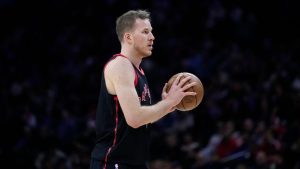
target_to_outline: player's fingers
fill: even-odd
[[[196,96],[194,95],[198,94],[195,92],[185,92],[185,96],[190,95]]]
[[[182,87],[185,83],[191,79],[191,76],[187,76],[182,79],[180,81],[178,85],[178,86]]]
[[[181,80],[180,79],[182,78],[183,74],[181,72],[175,79],[173,83],[174,86],[174,84],[177,85],[179,84]]]
[[[186,84],[186,85],[182,87],[183,92],[184,91],[190,88],[191,87],[195,86],[197,83],[195,82],[191,82],[193,83]]]

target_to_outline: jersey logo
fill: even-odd
[[[142,102],[147,101],[149,98],[151,104],[151,96],[149,88],[147,85],[148,84],[145,84],[143,90],[141,97],[139,97],[141,103]]]

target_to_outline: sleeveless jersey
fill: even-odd
[[[105,83],[104,72],[105,66],[102,73],[100,94],[99,96],[96,115],[96,144],[93,150],[92,154],[92,158],[94,158],[108,164],[111,163],[115,164],[116,163],[134,165],[144,165],[148,158],[150,136],[149,125],[145,125],[135,129],[131,127],[127,124],[122,110],[119,103],[117,96],[109,94]],[[134,68],[135,72],[135,81],[134,79],[135,88],[139,97],[141,105],[151,105],[151,97],[146,77],[144,74],[142,69],[138,69],[132,64]],[[116,54],[109,61],[113,60],[117,57],[126,57],[120,54]]]

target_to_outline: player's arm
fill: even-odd
[[[191,92],[185,92],[183,91],[194,85],[193,83],[183,86],[183,84],[190,78],[185,78],[179,82],[180,76],[174,82],[175,85],[172,86],[166,98],[154,105],[148,106],[141,106],[134,84],[135,73],[132,65],[128,59],[120,57],[118,57],[109,64],[106,69],[106,79],[109,80],[113,87],[113,91],[117,95],[127,123],[130,127],[137,128],[143,125],[156,121],[161,118],[167,114],[172,110],[174,106],[178,104],[184,96],[189,95],[194,95],[197,93]]]

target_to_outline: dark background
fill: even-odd
[[[125,0],[85,1],[51,0],[41,1],[1,0],[0,5],[1,27],[0,38],[1,59],[0,66],[0,106],[1,118],[0,161],[2,165],[8,164],[10,168],[28,168],[44,169],[54,168],[79,169],[88,168],[91,150],[95,140],[94,122],[96,105],[100,86],[100,77],[103,65],[113,54],[120,52],[120,46],[115,33],[115,21],[118,16],[130,9],[146,9],[151,12],[153,31],[156,38],[152,57],[145,59],[143,63],[155,102],[159,100],[163,84],[175,73],[186,71],[193,73],[201,79],[205,88],[205,95],[202,103],[195,109],[189,113],[177,112],[168,115],[153,125],[150,165],[150,169],[182,169],[231,168],[235,169],[278,168],[299,169],[300,143],[299,109],[300,97],[299,54],[300,45],[299,26],[299,11],[295,1],[284,0],[256,2],[252,1],[225,0],[177,1],[163,0],[143,1]]]

